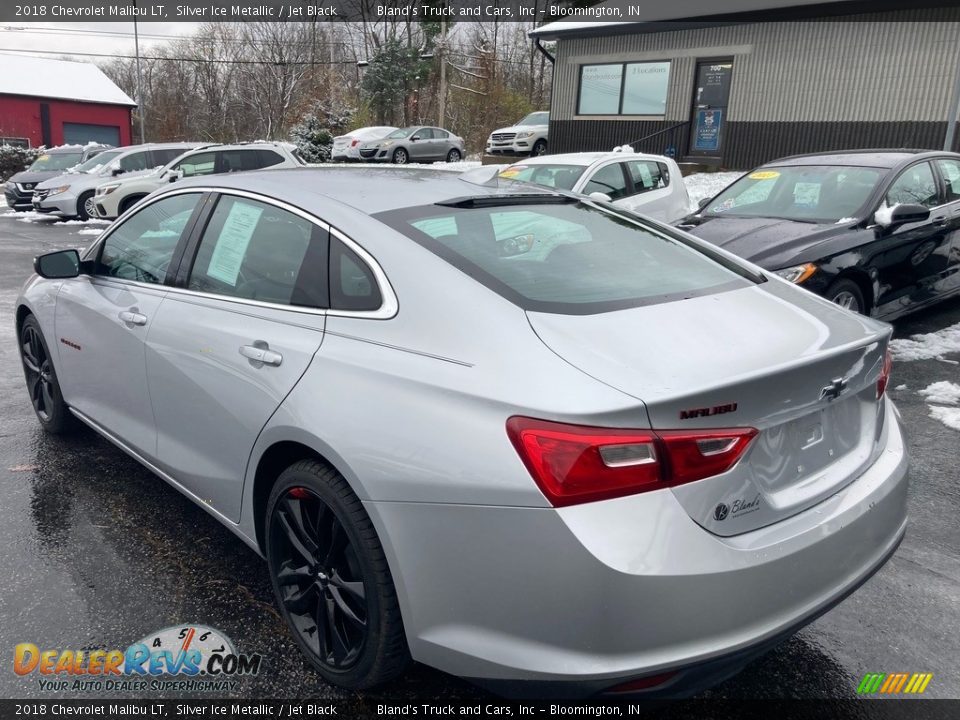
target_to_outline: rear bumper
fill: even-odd
[[[414,659],[511,693],[592,694],[637,677],[679,671],[663,691],[678,694],[718,681],[833,606],[866,581],[889,558],[906,532],[907,457],[897,418],[891,407],[884,432],[885,453],[857,479],[820,504],[772,526],[728,538],[712,535],[693,522],[669,490],[556,510],[531,508],[372,502],[366,504],[385,547],[398,590],[410,647]]]

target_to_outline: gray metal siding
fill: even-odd
[[[668,59],[672,61],[665,120],[678,123],[689,118],[697,58],[734,57],[734,67],[727,121],[762,122],[946,121],[950,87],[960,64],[960,7],[901,11],[852,16],[843,20],[777,22],[723,26],[656,33],[561,39],[558,43],[551,119],[557,121],[575,119],[579,65],[594,62]]]

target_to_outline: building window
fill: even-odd
[[[670,66],[670,62],[640,62],[636,63],[622,63],[581,65],[577,115],[650,115],[661,116],[665,114]]]
[[[29,139],[24,138],[4,137],[0,137],[0,145],[28,148],[30,147],[30,143]]]

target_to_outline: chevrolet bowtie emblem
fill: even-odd
[[[836,378],[831,381],[831,383],[821,389],[820,399],[826,399],[831,400],[839,398],[847,387],[847,381],[842,378]]]

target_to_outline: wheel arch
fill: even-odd
[[[272,442],[260,455],[256,462],[256,468],[252,475],[253,483],[251,501],[256,544],[261,554],[265,556],[265,512],[271,491],[280,475],[285,469],[300,461],[310,459],[315,460],[328,466],[340,474],[358,497],[363,500],[364,496],[356,482],[352,481],[353,473],[345,472],[341,462],[333,461],[331,452],[318,450],[313,443],[309,444],[303,440],[282,439]]]
[[[118,215],[122,214],[131,208],[135,204],[146,197],[150,193],[134,193],[124,198],[120,203],[118,207]]]
[[[26,317],[33,314],[32,310],[25,304],[21,303],[16,309],[15,322],[17,337],[19,338],[23,323],[25,321]]]
[[[842,280],[849,280],[855,283],[862,293],[865,305],[862,313],[869,316],[874,307],[875,297],[873,283],[867,272],[858,268],[846,268],[838,273],[836,277],[831,281],[831,286],[836,283]]]

